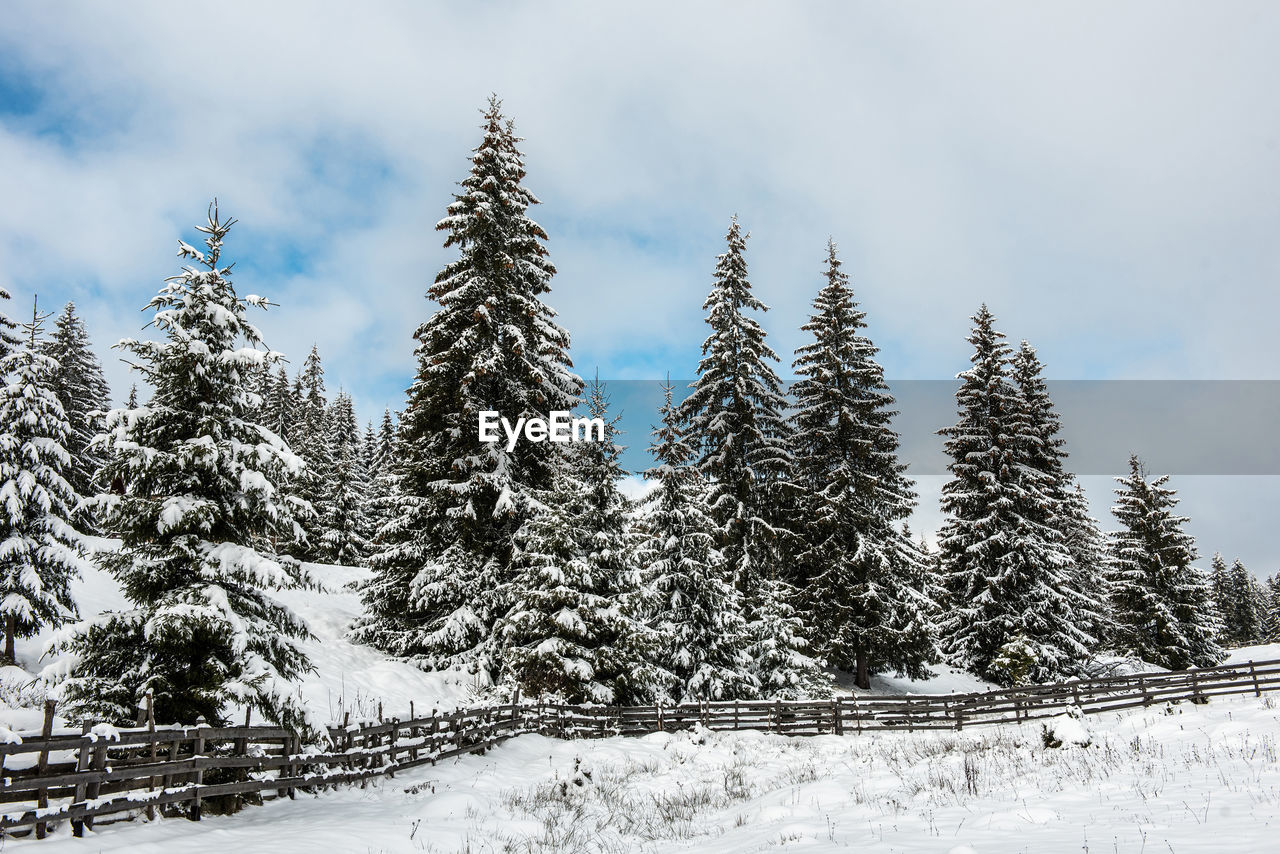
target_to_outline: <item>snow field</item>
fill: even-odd
[[[64,826],[46,842],[10,840],[13,849],[39,844],[39,851],[241,852],[544,852],[695,851],[715,854],[792,848],[805,851],[934,852],[953,854],[1008,852],[1267,852],[1280,822],[1280,709],[1276,696],[1244,697],[1049,722],[1062,747],[1047,747],[1043,722],[949,733],[882,733],[794,738],[754,732],[716,733],[705,731],[569,742],[527,734],[481,756],[469,756],[373,783],[247,809],[236,816],[109,826],[76,841]]]

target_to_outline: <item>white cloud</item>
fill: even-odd
[[[1280,354],[1271,319],[1280,308],[1280,157],[1280,109],[1272,82],[1280,12],[1273,3],[1028,4],[604,4],[224,3],[192,11],[159,4],[9,4],[0,38],[0,76],[40,91],[34,111],[0,111],[0,280],[22,301],[37,287],[48,301],[77,298],[100,345],[137,332],[140,308],[176,266],[172,248],[215,194],[241,222],[228,252],[243,262],[236,281],[283,304],[260,321],[269,343],[299,361],[314,340],[322,347],[330,385],[350,388],[366,418],[399,403],[412,360],[409,333],[429,310],[422,295],[447,255],[434,228],[477,140],[479,111],[489,91],[500,93],[526,139],[530,185],[546,204],[533,212],[552,229],[551,256],[561,270],[551,300],[575,338],[575,363],[631,375],[688,374],[703,336],[700,308],[731,212],[754,234],[748,249],[754,283],[773,309],[764,321],[786,366],[813,291],[827,234],[838,240],[891,377],[947,378],[965,365],[967,317],[985,299],[1013,339],[1032,339],[1053,376],[1273,378]],[[252,251],[305,259],[300,273],[255,268]],[[128,382],[115,366],[110,379],[121,397]]]

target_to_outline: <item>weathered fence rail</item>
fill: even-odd
[[[44,728],[0,745],[0,835],[33,832],[42,838],[50,824],[69,820],[77,836],[99,818],[166,809],[199,820],[204,803],[231,796],[292,797],[296,791],[361,782],[468,753],[482,752],[507,739],[532,731],[563,738],[588,738],[682,730],[699,724],[713,730],[753,729],[791,735],[848,734],[878,730],[956,730],[972,726],[1043,719],[1076,707],[1088,715],[1186,699],[1200,703],[1216,696],[1280,690],[1280,659],[1185,671],[1107,677],[965,694],[846,696],[826,700],[710,702],[644,707],[581,706],[528,702],[469,709],[330,727],[328,745],[305,745],[294,730],[267,726],[143,726],[119,729],[103,726],[53,731],[54,704],[46,703]]]

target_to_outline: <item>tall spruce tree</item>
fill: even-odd
[[[500,102],[492,97],[484,117],[482,142],[473,152],[470,171],[437,229],[448,233],[444,246],[458,249],[460,255],[440,271],[428,295],[440,308],[416,330],[418,368],[401,422],[397,478],[399,501],[394,522],[381,528],[382,550],[373,560],[375,578],[364,595],[368,615],[353,635],[431,667],[464,666],[492,679],[502,667],[491,642],[494,623],[508,609],[498,592],[510,589],[516,533],[538,509],[535,494],[555,487],[555,473],[563,459],[556,444],[521,442],[508,452],[506,444],[481,442],[478,429],[479,413],[494,410],[510,420],[574,408],[583,383],[571,370],[568,333],[555,322],[555,313],[543,300],[555,271],[544,245],[548,234],[527,215],[536,198],[522,183],[526,172],[513,127],[502,115]]]
[[[779,359],[766,342],[764,329],[749,313],[768,309],[752,292],[747,273],[744,235],[735,216],[726,235],[727,251],[717,258],[712,289],[703,305],[711,332],[703,344],[698,376],[678,410],[682,428],[695,453],[695,467],[709,484],[709,506],[719,529],[719,546],[745,600],[749,645],[761,691],[767,696],[791,696],[814,690],[821,683],[813,660],[805,654],[806,632],[794,608],[795,591],[783,562],[789,544],[784,511],[792,497],[788,476],[791,464],[782,384],[771,364]]]
[[[1034,462],[1034,454],[1043,451],[1043,432],[1036,430],[1022,395],[1009,376],[1009,349],[985,304],[973,318],[971,368],[959,374],[957,425],[943,429],[953,477],[943,488],[942,507],[947,515],[939,535],[944,589],[944,616],[941,627],[945,651],[955,662],[979,676],[1007,684],[1020,680],[1044,681],[1080,671],[1093,640],[1075,619],[1079,600],[1072,591],[1072,562],[1060,532],[1050,520],[1055,510],[1051,480]],[[1015,652],[1020,663],[1015,674],[1008,665]]]
[[[55,322],[54,332],[42,347],[43,352],[54,360],[57,366],[52,376],[52,387],[61,404],[71,431],[65,444],[71,461],[65,476],[78,496],[86,497],[94,495],[106,487],[95,477],[104,460],[96,447],[90,447],[91,440],[101,432],[110,393],[100,362],[92,350],[87,331],[72,302],[68,302]],[[87,513],[79,513],[76,518],[77,526],[83,530],[91,530],[95,525]]]
[[[642,573],[654,632],[649,654],[656,667],[660,685],[674,701],[743,699],[758,696],[758,683],[752,672],[742,597],[717,546],[718,530],[707,505],[707,484],[692,466],[693,452],[681,430],[672,401],[673,388],[669,382],[663,386],[665,402],[660,411],[660,424],[653,429],[651,451],[657,463],[643,475],[657,485],[647,497],[646,527],[636,555]]]
[[[115,577],[131,606],[64,629],[60,645],[72,652],[73,671],[62,692],[72,717],[129,722],[147,690],[154,693],[156,719],[163,722],[225,721],[232,706],[251,706],[273,721],[306,726],[289,681],[310,667],[298,642],[309,635],[305,623],[267,591],[299,587],[308,580],[296,561],[272,553],[273,536],[297,536],[298,519],[308,508],[280,493],[303,464],[272,431],[245,419],[253,404],[244,384],[247,373],[264,361],[275,362],[280,354],[258,350],[262,336],[246,318],[246,305],[266,306],[261,296],[237,297],[221,252],[234,219],[221,219],[215,202],[199,232],[205,235],[203,252],[179,240],[180,257],[191,260],[148,304],[163,341],[123,340],[118,346],[131,353],[154,392],[148,406],[108,413],[104,446],[107,480],[122,484],[123,492],[96,496],[107,529],[120,532],[120,550],[99,553],[98,562]]]
[[[916,494],[897,456],[899,441],[891,426],[894,402],[875,356],[879,349],[862,332],[867,327],[841,266],[834,241],[827,242],[826,283],[815,298],[812,317],[803,328],[814,340],[797,350],[793,369],[800,378],[792,387],[795,402],[793,442],[799,517],[794,527],[804,545],[799,558],[802,596],[819,652],[834,666],[856,672],[857,687],[869,688],[871,675],[888,669],[920,679],[926,675],[925,663],[935,656],[935,640],[930,624],[931,603],[919,584],[923,576],[913,544],[900,525],[914,510]]]
[[[746,239],[735,216],[726,235],[727,251],[717,257],[713,287],[703,305],[711,332],[703,344],[698,376],[678,410],[684,434],[695,452],[695,467],[710,482],[710,507],[721,532],[720,545],[739,587],[751,600],[772,598],[771,583],[780,580],[778,562],[782,535],[779,516],[785,479],[791,464],[781,382],[771,364],[779,359],[765,341],[765,331],[748,312],[769,310],[752,292],[745,256]]]
[[[1117,477],[1116,503],[1111,510],[1123,528],[1112,535],[1112,596],[1119,648],[1147,662],[1172,669],[1212,666],[1225,656],[1216,639],[1221,629],[1213,605],[1209,578],[1192,564],[1197,557],[1193,539],[1182,527],[1190,520],[1174,513],[1177,502],[1175,491],[1167,487],[1168,475],[1149,480],[1137,455],[1131,456],[1129,476]]]
[[[70,589],[70,581],[78,576],[82,558],[80,533],[74,528],[72,511],[79,498],[65,475],[71,468],[71,458],[66,448],[73,434],[56,391],[58,364],[45,351],[40,336],[43,317],[33,309],[32,321],[23,325],[28,342],[0,359],[0,375],[8,379],[0,391],[0,551],[0,609],[4,622],[4,662],[15,663],[15,638],[30,636],[45,627],[58,627],[77,615]]]
[[[1069,600],[1068,613],[1074,625],[1083,633],[1086,646],[1091,650],[1100,648],[1109,632],[1105,591],[1106,568],[1105,547],[1097,522],[1090,516],[1087,498],[1066,466],[1067,454],[1061,433],[1061,422],[1042,375],[1043,367],[1034,348],[1025,339],[1009,360],[1010,379],[1016,387],[1024,441],[1019,448],[1025,458],[1022,465],[1035,476],[1040,493],[1037,500],[1028,503],[1026,512],[1037,524],[1054,531],[1069,557],[1060,591]]]

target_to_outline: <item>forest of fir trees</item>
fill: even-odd
[[[147,304],[156,339],[118,342],[142,377],[123,408],[109,409],[109,391],[83,322],[68,302],[48,334],[38,309],[22,327],[0,314],[0,490],[4,503],[0,577],[6,660],[15,660],[14,639],[53,629],[48,650],[64,653],[43,675],[60,684],[68,717],[129,722],[148,691],[161,721],[225,721],[233,708],[253,707],[265,718],[318,732],[290,685],[311,666],[300,644],[309,630],[272,592],[311,585],[307,561],[369,567],[353,639],[428,668],[464,671],[485,695],[616,704],[830,695],[841,671],[860,689],[885,672],[924,679],[942,661],[1004,686],[1087,675],[1118,656],[1173,669],[1217,664],[1227,647],[1280,640],[1280,575],[1262,584],[1240,563],[1215,555],[1206,573],[1166,476],[1152,477],[1135,455],[1115,488],[1115,533],[1103,534],[1073,473],[1037,352],[1026,341],[1011,347],[985,304],[972,318],[970,366],[958,375],[956,423],[939,431],[950,461],[935,549],[906,526],[918,500],[894,431],[895,403],[835,242],[828,241],[789,386],[781,378],[747,269],[747,235],[733,218],[703,306],[707,329],[695,380],[687,390],[668,385],[650,437],[649,492],[637,502],[623,495],[620,439],[604,383],[582,381],[569,358],[570,338],[547,301],[554,275],[546,233],[532,218],[520,141],[496,98],[489,103],[470,169],[437,227],[456,254],[426,291],[434,308],[414,333],[417,369],[400,412],[360,426],[350,394],[328,391],[318,347],[290,375],[283,354],[269,350],[249,316],[274,304],[236,293],[222,246],[235,223],[211,204],[198,248],[179,240],[182,266]],[[604,442],[482,443],[475,425],[483,410],[529,418],[578,407],[606,422]],[[73,582],[93,562],[116,579],[129,607],[99,614],[72,596]]]

